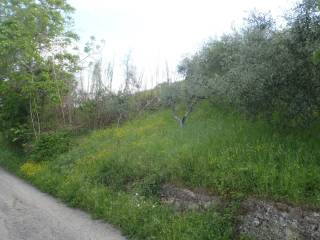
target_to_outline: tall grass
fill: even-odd
[[[284,132],[275,131],[263,122],[251,122],[236,113],[226,112],[213,107],[207,102],[202,102],[188,120],[185,129],[180,129],[172,117],[170,111],[164,110],[143,116],[120,127],[96,131],[87,136],[76,139],[76,146],[69,152],[61,155],[53,161],[40,163],[36,166],[30,165],[21,167],[21,172],[42,189],[63,199],[71,205],[85,209],[97,217],[102,218],[120,227],[131,239],[232,239],[238,200],[252,195],[259,197],[289,202],[293,204],[301,204],[320,207],[320,148],[319,129],[316,125],[312,130]],[[194,188],[206,189],[231,200],[229,207],[223,210],[212,209],[205,213],[190,212],[178,214],[160,203],[158,196],[160,185],[169,182]]]
[[[68,171],[79,171],[86,180],[97,183],[102,183],[116,189],[125,189],[135,186],[148,177],[160,175],[163,181],[174,182],[195,187],[208,188],[223,195],[231,193],[253,194],[259,196],[285,200],[294,203],[306,203],[316,205],[320,205],[320,157],[320,140],[319,129],[315,129],[305,132],[278,133],[262,122],[249,122],[237,114],[224,113],[212,107],[207,103],[203,103],[194,113],[187,123],[186,128],[180,129],[172,118],[169,111],[163,111],[146,116],[126,124],[120,128],[115,128],[98,131],[81,140],[78,147],[54,162],[55,166]]]
[[[0,166],[4,168],[13,172],[18,172],[20,167],[22,163],[23,165],[24,154],[18,149],[8,145],[3,139],[0,132]]]

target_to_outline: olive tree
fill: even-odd
[[[182,68],[185,74],[185,84],[191,86],[192,92],[197,92],[197,89],[205,89],[204,96],[208,97],[216,103],[228,104],[252,118],[263,118],[274,124],[284,127],[307,127],[319,118],[320,97],[320,69],[312,60],[312,54],[317,50],[320,43],[320,16],[318,12],[316,0],[304,0],[286,17],[287,27],[278,30],[274,21],[268,14],[258,13],[253,13],[248,17],[247,22],[242,28],[223,36],[219,39],[212,40],[205,44],[202,49],[184,64]]]
[[[181,128],[183,128],[189,116],[192,112],[196,104],[202,99],[206,98],[208,95],[208,87],[206,79],[202,77],[202,73],[198,70],[200,62],[196,61],[194,56],[193,60],[186,58],[182,60],[178,67],[178,72],[183,76],[183,81],[177,82],[171,82],[169,77],[167,82],[161,85],[161,98],[163,102],[171,108],[173,117],[178,123]],[[177,109],[179,105],[184,107],[184,111],[182,115],[178,115],[178,109]]]

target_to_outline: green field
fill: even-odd
[[[236,218],[241,200],[249,196],[286,202],[320,208],[320,128],[316,126],[306,131],[299,130],[287,132],[273,129],[263,122],[247,120],[237,113],[226,112],[211,105],[207,102],[202,102],[191,115],[184,129],[180,129],[168,109],[146,114],[126,123],[119,128],[114,127],[93,132],[88,135],[74,138],[74,146],[70,151],[59,156],[54,160],[37,163],[28,158],[23,161],[6,150],[4,144],[1,148],[0,163],[25,177],[42,190],[60,198],[72,206],[86,210],[94,216],[117,226],[131,239],[233,239],[235,232]],[[158,195],[160,187],[165,183],[171,183],[195,189],[199,188],[208,192],[217,194],[226,199],[229,204],[225,209],[211,209],[206,212],[192,212],[176,213],[167,206],[161,204]]]

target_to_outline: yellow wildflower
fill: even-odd
[[[41,171],[42,167],[41,164],[33,162],[34,161],[27,161],[27,162],[23,164],[20,168],[21,172],[26,175],[29,176],[33,176],[37,174],[37,173]]]

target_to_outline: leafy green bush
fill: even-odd
[[[287,19],[287,26],[283,29],[278,29],[274,21],[269,15],[258,13],[251,14],[242,28],[230,34],[226,34],[219,39],[211,40],[203,46],[203,48],[190,59],[182,61],[179,68],[185,74],[185,82],[192,86],[193,95],[200,91],[193,85],[197,84],[198,88],[202,88],[211,99],[217,104],[226,103],[231,105],[251,118],[262,118],[268,120],[271,124],[282,127],[309,127],[315,122],[319,120],[320,98],[319,78],[320,72],[319,66],[312,61],[312,56],[319,46],[320,32],[320,16],[316,0],[303,0],[291,13]]]
[[[71,145],[71,134],[66,131],[61,131],[63,132],[43,133],[38,140],[36,140],[32,148],[31,152],[31,156],[32,160],[37,161],[41,161],[50,160],[54,158],[58,155],[62,153],[66,152],[70,149]]]

